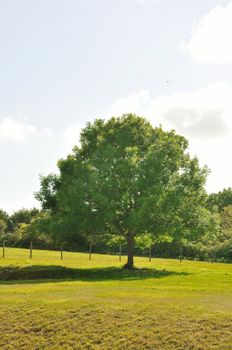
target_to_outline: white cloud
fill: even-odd
[[[31,125],[30,125],[24,121],[18,119],[10,118],[12,117],[7,117],[0,121],[0,141],[9,143],[14,142],[18,143],[19,142],[24,142],[30,136],[34,136],[37,132],[35,127]]]
[[[109,111],[109,115],[111,116],[116,115],[120,115],[124,113],[128,113],[132,112],[138,114],[142,114],[145,109],[150,101],[150,94],[148,90],[141,90],[141,91],[135,94],[127,96],[125,99],[125,97],[121,97],[117,98],[110,108]]]
[[[27,141],[29,137],[39,136],[46,137],[50,137],[54,134],[52,130],[48,128],[38,129],[34,126],[29,124],[26,119],[18,118],[7,117],[1,120],[0,121],[0,142],[9,143],[21,143]]]
[[[172,95],[160,96],[151,100],[147,110],[147,113],[153,117],[158,116],[160,122],[166,127],[175,129],[186,136],[199,139],[204,138],[216,138],[225,136],[231,128],[232,102],[232,88],[225,83],[219,82],[192,93],[180,92]]]
[[[149,117],[154,125],[162,124],[167,129],[173,128],[188,137],[199,138],[218,138],[226,135],[232,127],[231,123],[232,119],[232,88],[223,82],[219,82],[195,92],[190,93],[180,92],[170,95],[162,95],[151,99],[149,91],[143,90],[135,94],[124,97],[117,98],[109,109],[108,115],[119,115],[130,112]]]
[[[80,133],[83,126],[79,125],[70,125],[72,126],[68,126],[64,131],[61,137],[61,138],[64,148],[65,156],[66,154],[66,153],[71,151],[73,147],[77,145],[78,147],[80,144]]]
[[[175,129],[179,133],[185,136],[189,141],[191,154],[195,154],[200,159],[201,163],[209,166],[211,170],[211,174],[209,177],[207,187],[209,191],[216,191],[222,188],[231,186],[232,165],[230,161],[232,145],[232,87],[223,82],[219,82],[192,93],[180,92],[170,95],[163,95],[152,98],[148,91],[142,91],[130,96],[118,98],[109,109],[108,115],[119,115],[130,112],[142,115],[149,119],[154,126],[161,124],[165,130]]]
[[[232,63],[232,47],[231,43],[232,29],[232,1],[227,6],[223,7],[218,6],[212,10],[198,21],[193,27],[191,37],[188,42],[182,42],[180,46],[188,51],[192,60],[201,63]]]
[[[50,128],[44,128],[40,130],[39,131],[40,136],[41,136],[45,137],[50,138],[54,136],[54,131]]]

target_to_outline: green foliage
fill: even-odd
[[[4,210],[0,209],[0,237],[4,234],[9,230],[10,222],[10,220],[9,216]]]
[[[6,222],[9,220],[9,216],[4,210],[0,209],[0,219]]]
[[[21,224],[29,224],[34,217],[39,213],[39,210],[35,208],[29,209],[23,208],[16,211],[9,217],[10,223],[10,231],[12,232],[17,229],[17,226]]]
[[[209,195],[207,203],[209,208],[213,208],[213,206],[217,206],[220,212],[224,209],[223,208],[229,205],[232,205],[232,187],[231,189],[230,187],[226,189],[222,189],[224,190],[217,193],[212,193]]]
[[[224,207],[221,213],[221,223],[222,231],[224,235],[227,238],[232,238],[232,205],[227,205],[229,206]]]
[[[144,234],[136,236],[135,239],[135,246],[139,248],[143,251],[145,251],[151,247],[153,246],[154,242],[154,237],[153,235],[148,233],[144,233]]]
[[[35,208],[31,209],[27,209],[23,208],[15,212],[10,216],[8,221],[9,223],[7,232],[6,228],[6,224],[4,224],[4,231],[0,237],[0,239],[6,241],[7,246],[19,246],[23,247],[28,246],[30,241],[32,240],[35,247],[46,248],[55,248],[56,245],[52,238],[50,234],[49,226],[50,222],[50,217],[48,213],[42,212]],[[0,229],[1,227],[1,218],[0,220]]]
[[[111,235],[110,237],[109,235],[108,241],[107,239],[106,245],[111,248],[113,248],[119,250],[120,245],[122,247],[126,245],[126,241],[125,237],[118,235]]]
[[[0,219],[0,237],[6,232],[7,226],[6,222],[2,219]]]
[[[220,259],[224,259],[224,261],[232,261],[232,205],[227,205],[229,206],[224,207],[220,214],[220,220],[221,222],[220,229],[218,232],[214,241],[214,248],[215,256]]]
[[[232,209],[231,211],[232,206],[224,207],[222,211],[218,213],[215,206],[213,206],[210,217],[212,225],[208,231],[202,236],[200,240],[194,243],[186,243],[185,246],[188,252],[189,256],[193,256],[197,259],[203,260],[222,261],[232,261]]]
[[[40,176],[40,181],[41,187],[39,192],[35,193],[35,198],[39,201],[40,201],[44,210],[51,210],[56,208],[56,191],[58,187],[58,176],[55,174],[50,174],[47,176]]]
[[[15,231],[16,236],[17,234],[18,240],[18,245],[28,245],[29,241],[33,241],[34,245],[34,246],[39,247],[48,248],[50,244],[51,242],[52,244],[52,239],[48,232],[49,217],[47,213],[41,212],[36,216],[32,219],[30,223],[24,223],[18,224],[17,228]]]

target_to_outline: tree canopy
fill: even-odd
[[[98,118],[92,123],[88,123],[81,133],[80,146],[73,149],[73,153],[58,161],[59,175],[50,174],[41,178],[41,188],[35,197],[41,202],[43,209],[48,211],[56,220],[57,228],[56,233],[63,237],[75,236],[77,240],[80,233],[88,236],[93,234],[101,237],[105,234],[118,235],[125,238],[127,242],[128,261],[125,267],[133,269],[133,251],[135,238],[140,235],[149,234],[156,238],[166,235],[181,240],[185,238],[193,238],[209,229],[210,218],[205,207],[206,197],[204,187],[208,170],[200,167],[196,158],[191,158],[187,152],[188,142],[183,136],[178,135],[173,131],[166,132],[161,127],[155,128],[145,119],[132,114],[128,114],[118,118],[114,117],[107,121]]]
[[[227,206],[232,205],[232,188],[228,187],[230,188],[222,189],[224,190],[217,192],[219,193],[212,193],[209,195],[207,203],[209,208],[212,208],[213,206],[217,206],[220,212],[224,210],[222,209]]]

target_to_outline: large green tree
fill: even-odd
[[[186,151],[188,146],[187,140],[173,131],[165,132],[161,127],[155,128],[145,119],[129,113],[119,118],[112,118],[107,121],[98,119],[88,124],[82,131],[80,141],[80,147],[75,147],[72,154],[58,162],[59,175],[49,175],[41,178],[41,189],[35,196],[42,204],[43,208],[51,213],[60,223],[60,234],[65,236],[82,234],[87,235],[102,235],[106,233],[125,237],[127,244],[128,261],[125,267],[133,268],[134,264],[133,259],[134,241],[137,236],[148,233],[157,238],[163,235],[177,236],[180,240],[187,237],[201,234],[207,230],[208,224],[205,213],[202,220],[202,212],[206,197],[204,188],[207,172],[206,168],[200,168],[196,158],[192,159]]]

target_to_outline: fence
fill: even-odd
[[[118,258],[119,262],[121,262],[122,258],[123,255],[127,255],[123,251],[121,243],[118,248],[118,250],[115,254]],[[147,255],[143,255],[143,257],[147,256],[149,262],[151,262],[153,257],[153,248],[151,245],[147,250]],[[28,248],[28,255],[30,260],[34,259],[33,258],[33,241],[30,241]],[[88,260],[91,261],[92,259],[92,255],[94,254],[93,249],[93,244],[94,243],[90,242],[88,252],[84,252],[89,254],[88,255]],[[2,258],[8,257],[7,256],[7,248],[6,241],[2,241]],[[61,261],[65,259],[65,257],[64,244],[60,244],[60,259]],[[182,262],[183,258],[183,249],[181,246],[180,249],[179,261]],[[100,254],[107,254],[112,255],[112,253],[107,252],[103,253],[101,250]]]

